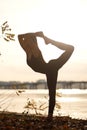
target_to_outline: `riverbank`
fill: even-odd
[[[0,130],[87,130],[87,120],[77,119],[73,119],[67,116],[53,117],[53,120],[52,121],[48,121],[47,119],[48,118],[44,116],[32,115],[27,115],[14,113],[2,112],[0,114]]]

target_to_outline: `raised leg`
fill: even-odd
[[[65,51],[63,53],[58,59],[54,60],[55,67],[58,69],[60,69],[67,61],[70,57],[74,50],[74,47],[71,45],[70,45],[60,42],[55,41],[45,36],[45,41],[46,43],[50,43],[62,50]]]

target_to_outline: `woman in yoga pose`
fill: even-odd
[[[49,91],[49,105],[48,118],[51,119],[52,119],[53,115],[53,113],[55,105],[56,86],[57,81],[58,71],[67,61],[70,57],[73,51],[74,51],[74,47],[71,45],[66,44],[59,42],[53,40],[47,37],[42,33],[44,32],[37,32],[35,33],[30,33],[22,34],[18,35],[18,38],[21,46],[24,50],[26,53],[27,59],[27,63],[34,71],[45,74],[47,79],[47,83]],[[41,52],[39,48],[38,49],[37,41],[36,37],[40,37],[44,39],[45,43],[48,44],[50,43],[62,50],[64,50],[63,54],[58,58],[56,59],[50,60],[47,64],[44,60]]]

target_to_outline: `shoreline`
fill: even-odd
[[[53,119],[54,120],[48,121],[46,116],[38,115],[30,115],[17,113],[9,112],[0,112],[0,129],[3,130],[87,130],[87,118],[86,120],[80,119],[72,119],[71,117],[67,116],[54,116]]]

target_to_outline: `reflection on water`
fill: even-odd
[[[87,90],[72,89],[64,89],[66,90],[63,89],[58,91],[61,92],[62,97],[58,99],[61,104],[61,108],[60,113],[62,113],[64,115],[70,115],[72,117],[77,118],[81,118],[85,119],[86,118],[87,120]]]
[[[59,114],[63,115],[67,115],[71,116],[75,118],[81,118],[85,119],[86,118],[87,120],[87,90],[71,89],[61,89],[56,91],[58,92],[56,93],[60,93],[61,97],[58,97],[57,95],[56,101],[61,105],[61,109],[57,112],[56,110],[54,113],[54,115],[58,115]],[[25,92],[23,92],[19,95],[17,94],[17,90],[1,90],[0,93],[0,111],[5,110],[13,112],[20,112],[20,113],[24,111],[24,107],[26,104],[28,98],[30,99],[34,99],[37,104],[46,102],[48,105],[48,90],[44,90],[40,89],[42,90],[25,90]],[[47,109],[46,111],[45,110],[43,114],[47,114]]]

